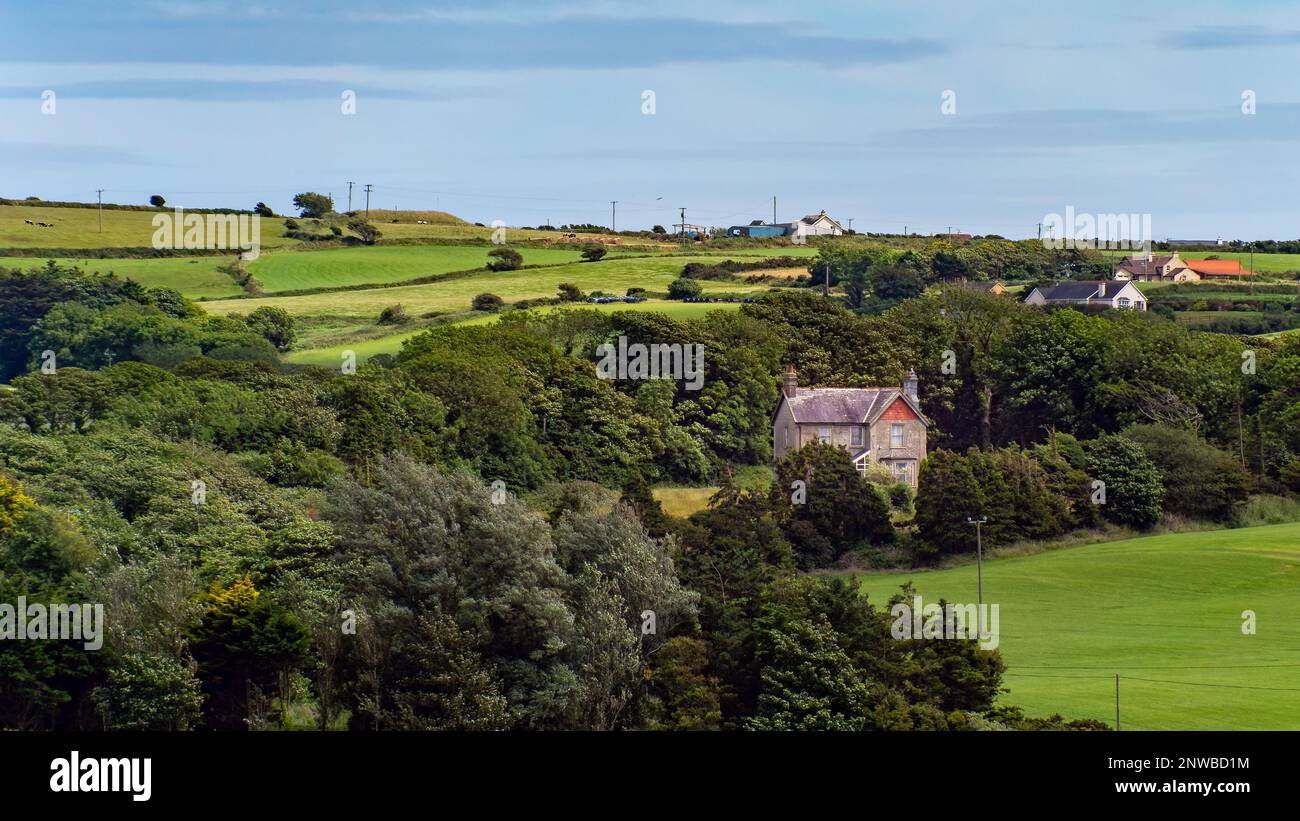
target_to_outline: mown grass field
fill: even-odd
[[[1300,729],[1300,523],[1262,527],[1166,535],[1055,550],[1034,555],[986,560],[983,577],[985,602],[999,604],[1000,649],[1008,666],[1003,702],[1022,706],[1030,714],[1099,719],[1114,725],[1116,672],[1120,675],[1123,730],[1171,730]],[[861,590],[880,606],[909,579],[925,601],[976,602],[976,565],[972,564],[938,571],[859,575]],[[1257,615],[1257,635],[1242,634],[1242,613],[1250,609]]]
[[[391,284],[433,275],[485,267],[491,246],[412,245],[394,246],[356,247],[265,254],[247,266],[266,293],[323,288],[344,288],[367,284]],[[518,246],[525,265],[555,265],[580,262],[579,249]]]
[[[497,294],[507,302],[556,296],[558,283],[571,282],[587,293],[598,290],[619,296],[634,286],[663,293],[687,261],[723,259],[714,257],[651,257],[608,258],[596,263],[578,263],[498,273],[487,271],[474,275],[427,284],[352,291],[340,291],[294,296],[223,300],[206,303],[205,308],[214,314],[247,313],[262,305],[276,305],[295,315],[327,315],[376,318],[384,307],[401,303],[410,315],[467,311],[475,295],[486,292]],[[768,286],[714,281],[702,281],[705,293],[751,293],[766,290]]]
[[[217,299],[238,296],[242,290],[229,275],[217,270],[218,266],[234,262],[234,255],[225,256],[177,257],[132,259],[56,258],[55,262],[65,266],[74,266],[88,273],[114,273],[123,278],[129,278],[149,288],[161,287],[175,289],[191,299]],[[22,257],[0,257],[0,268],[28,269],[44,267],[46,260],[42,258]]]

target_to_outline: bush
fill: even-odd
[[[384,308],[379,316],[377,324],[382,325],[394,325],[403,324],[410,321],[409,315],[402,305],[398,304]]]
[[[560,283],[558,286],[558,293],[559,299],[563,302],[571,302],[582,301],[585,297],[584,293],[575,285],[571,283]]]
[[[1228,454],[1210,445],[1190,431],[1159,425],[1148,424],[1132,426],[1122,434],[1140,445],[1148,457],[1163,474],[1165,495],[1163,505],[1165,511],[1196,519],[1222,522],[1230,520],[1249,497],[1250,477],[1242,466]]]
[[[668,297],[671,299],[676,299],[680,300],[698,298],[702,295],[703,289],[699,282],[693,279],[679,277],[670,284],[668,290]]]
[[[522,254],[511,248],[502,246],[494,248],[488,252],[487,268],[493,271],[506,271],[517,270],[523,266]]]
[[[592,262],[598,261],[604,257],[607,253],[606,247],[595,243],[584,246],[581,252],[581,256],[585,261]]]
[[[270,306],[263,306],[256,309],[244,320],[246,325],[267,340],[279,351],[286,351],[291,347],[296,337],[293,318],[284,309]]]
[[[1161,471],[1150,459],[1141,445],[1123,436],[1104,436],[1087,444],[1087,466],[1089,474],[1104,483],[1105,493],[1102,512],[1105,517],[1116,522],[1146,530],[1159,522],[1164,496],[1163,477]]]
[[[472,310],[494,313],[503,309],[505,304],[503,298],[497,295],[490,293],[483,293],[473,297],[472,306]]]

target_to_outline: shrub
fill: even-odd
[[[517,251],[511,248],[502,246],[495,248],[488,252],[487,268],[494,271],[505,271],[516,270],[522,267],[523,263],[522,255]]]
[[[377,324],[382,325],[394,325],[403,324],[410,321],[409,315],[402,305],[398,304],[384,308],[380,313]]]
[[[604,257],[607,253],[606,248],[601,245],[592,243],[584,246],[581,252],[581,256],[585,261],[592,262],[598,261]]]
[[[574,284],[570,283],[560,283],[558,286],[558,294],[561,301],[568,302],[582,301],[585,297],[584,293]]]
[[[490,293],[483,293],[474,297],[472,303],[472,309],[478,311],[484,311],[494,313],[503,309],[505,304],[503,298],[497,295]]]
[[[681,300],[697,298],[702,295],[703,289],[699,282],[693,279],[679,277],[670,284],[668,290],[668,297],[671,299],[677,299]]]
[[[1110,520],[1142,529],[1150,528],[1160,520],[1164,496],[1163,477],[1160,470],[1148,457],[1141,445],[1123,436],[1104,436],[1087,444],[1087,464],[1090,475],[1104,483],[1105,493],[1102,514]]]

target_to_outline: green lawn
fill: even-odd
[[[1024,707],[1029,714],[1092,718],[1114,723],[1115,674],[1120,673],[1123,729],[1300,729],[1300,523],[1261,527],[1159,536],[1056,550],[1029,556],[988,560],[984,564],[984,601],[1000,605],[1000,649],[1008,666],[1003,701]],[[903,581],[911,580],[927,603],[943,597],[959,603],[976,602],[976,568],[974,563],[954,569],[859,576],[862,591],[881,606]],[[1241,613],[1249,609],[1257,615],[1257,635],[1243,635]]]

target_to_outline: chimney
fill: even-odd
[[[783,376],[783,394],[788,398],[794,398],[797,393],[797,382],[795,369],[792,364],[786,364]]]
[[[919,403],[918,386],[918,378],[913,369],[910,368],[904,378],[902,386],[903,392],[915,402]]]

